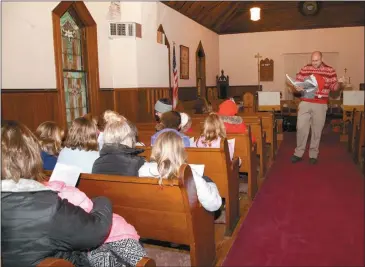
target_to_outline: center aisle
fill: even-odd
[[[338,135],[332,134],[323,134],[318,165],[309,165],[307,152],[302,162],[291,165],[290,158],[295,147],[295,133],[287,133],[275,161],[249,212],[225,261],[223,266],[364,266],[364,179],[347,152],[344,145],[340,143]]]

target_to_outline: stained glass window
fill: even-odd
[[[66,105],[66,115],[68,126],[76,118],[84,115],[88,113],[87,79],[87,73],[85,69],[83,57],[83,32],[82,25],[76,21],[68,10],[61,18],[62,51],[63,76],[64,80],[64,89]]]

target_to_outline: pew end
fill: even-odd
[[[179,177],[172,179],[163,179],[162,186],[159,183],[159,179],[153,178],[146,178],[93,174],[81,174],[78,188],[91,198],[102,195],[107,197],[112,201],[114,213],[121,215],[126,221],[135,227],[141,238],[157,240],[186,245],[190,246],[190,257],[192,266],[214,266],[216,254],[215,247],[213,214],[207,211],[203,208],[198,200],[195,184],[190,167],[185,164],[180,167]],[[154,264],[150,260],[145,263]]]

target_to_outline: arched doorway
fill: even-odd
[[[170,98],[172,97],[172,93],[171,86],[172,88],[171,79],[171,74],[172,76],[171,67],[171,61],[170,57],[171,57],[170,49],[170,45],[167,37],[164,31],[162,24],[159,25],[157,32],[157,42],[163,44],[167,46],[168,52],[168,60],[169,78],[169,85],[170,91],[169,89],[170,94]]]
[[[205,53],[201,42],[200,40],[198,47],[196,51],[196,80],[197,92],[197,96],[203,98],[207,99],[206,84],[206,74],[205,57]]]
[[[90,113],[95,116],[99,114],[99,100],[98,102],[99,81],[98,60],[96,24],[87,8],[83,2],[75,1],[68,2],[64,1],[58,4],[52,12],[54,46],[55,56],[56,78],[58,93],[58,97],[59,119],[61,124],[65,129],[76,118],[84,115]]]

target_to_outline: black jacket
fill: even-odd
[[[140,167],[144,164],[145,160],[144,158],[137,155],[145,151],[142,149],[131,148],[127,146],[119,144],[104,144],[100,152],[100,157],[95,161],[92,169],[92,173],[105,174],[127,176],[138,176],[138,171]]]
[[[111,203],[106,197],[99,197],[92,200],[94,204],[93,209],[89,214],[81,208],[73,205],[58,197],[57,192],[51,191],[38,182],[27,179],[23,179],[17,184],[10,180],[2,181],[1,210],[1,231],[2,257],[3,267],[13,267],[36,266],[39,262],[48,257],[54,257],[67,259],[77,266],[89,266],[84,252],[88,251],[101,245],[108,235],[110,231],[112,222],[112,208]],[[8,186],[4,188],[5,183],[9,184],[14,183],[10,187],[14,187],[12,191]],[[25,184],[25,188],[20,188]]]

